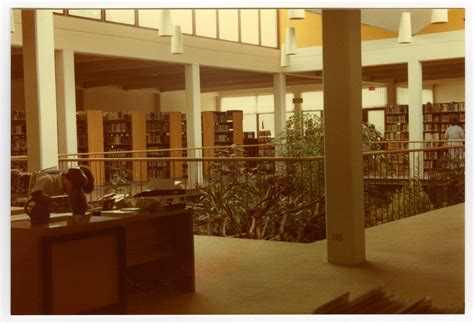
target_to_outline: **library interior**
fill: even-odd
[[[466,98],[466,8],[325,8],[321,9],[285,8],[24,8],[11,8],[9,103],[9,128],[4,135],[10,138],[10,220],[6,229],[10,237],[10,305],[5,315],[307,314],[316,316],[331,314],[429,314],[472,315],[472,300],[466,298],[466,281],[465,232],[465,152],[466,112],[470,103]]]

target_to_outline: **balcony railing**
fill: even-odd
[[[118,192],[130,197],[148,188],[153,179],[147,172],[149,162],[160,163],[169,169],[168,177],[181,180],[185,183],[187,194],[187,205],[194,209],[196,233],[214,235],[276,240],[306,242],[325,239],[324,156],[295,158],[287,157],[239,157],[240,151],[233,146],[227,157],[202,158],[188,157],[73,158],[60,158],[60,168],[67,168],[68,165],[87,162],[99,179],[94,199],[108,192]],[[464,201],[464,146],[448,146],[442,147],[385,151],[363,152],[366,227],[385,223]],[[101,177],[112,163],[129,163],[136,164],[128,180],[108,181]]]

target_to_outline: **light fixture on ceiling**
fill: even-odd
[[[288,12],[288,18],[293,20],[297,20],[304,19],[305,17],[305,10],[303,9],[289,9]]]
[[[447,23],[448,21],[448,10],[446,9],[432,9],[431,14],[431,22],[432,24]]]
[[[183,37],[180,25],[175,25],[173,29],[173,34],[171,40],[171,53],[174,54],[183,54],[184,50],[183,41]]]
[[[10,10],[11,26],[11,33],[14,33],[15,31],[15,26],[14,19],[13,10]]]
[[[411,16],[410,12],[406,11],[407,12],[402,12],[400,22],[399,28],[398,39],[399,43],[411,43],[412,39],[411,22]]]
[[[287,55],[295,55],[297,52],[297,46],[296,41],[295,28],[293,27],[287,27],[286,30],[286,38],[285,42],[286,52]]]
[[[280,53],[280,66],[282,67],[286,67],[290,66],[290,57],[286,52],[286,47],[285,43],[283,43],[281,44]]]
[[[160,37],[165,36],[167,37],[172,36],[173,30],[173,28],[171,20],[171,14],[169,9],[164,9],[160,11],[161,18],[159,24],[159,35]]]

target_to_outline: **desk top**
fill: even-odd
[[[28,215],[24,214],[11,216],[11,230],[25,230],[43,231],[46,229],[57,229],[62,228],[66,230],[70,228],[78,229],[80,227],[91,226],[92,228],[95,224],[102,223],[113,223],[117,224],[140,221],[162,217],[177,216],[181,214],[188,214],[192,211],[185,209],[179,209],[181,210],[164,211],[153,213],[138,213],[119,211],[106,213],[100,216],[74,216],[70,213],[51,213],[49,224],[31,226],[31,223]]]

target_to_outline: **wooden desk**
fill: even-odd
[[[12,314],[66,314],[89,313],[116,314],[125,312],[126,304],[125,283],[150,284],[165,282],[171,282],[176,289],[191,292],[195,291],[193,225],[192,212],[184,209],[150,214],[107,216],[90,217],[90,222],[71,224],[63,216],[55,218],[47,225],[31,227],[30,220],[11,221],[12,245],[12,262],[11,266],[12,278]]]
[[[125,274],[125,232],[120,220],[100,217],[91,217],[88,222],[71,224],[70,221],[58,220],[45,225],[32,226],[29,220],[11,222],[11,311],[12,315],[23,314],[29,315],[48,314],[114,313],[124,313],[126,309]]]
[[[160,284],[160,282],[171,283],[176,289],[191,292],[195,292],[194,249],[193,220],[192,211],[183,209],[149,214],[128,215],[119,213],[109,217],[120,218],[125,228],[126,236],[126,256],[127,277],[130,284],[149,285]]]

